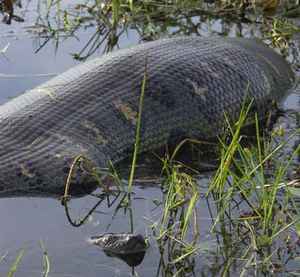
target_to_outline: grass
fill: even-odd
[[[11,277],[15,276],[15,274],[18,268],[25,253],[25,250],[23,249],[21,249],[18,254],[15,260],[11,266],[8,273],[7,272],[7,277]]]
[[[246,263],[252,264],[253,269],[253,252],[259,253],[261,261],[256,261],[255,265],[262,270],[261,265],[267,266],[271,266],[274,252],[269,258],[266,253],[266,249],[271,248],[275,251],[283,246],[274,246],[280,241],[279,236],[295,227],[300,218],[297,207],[289,197],[288,193],[284,195],[285,200],[280,199],[281,189],[286,187],[286,180],[291,161],[299,154],[300,149],[299,145],[288,159],[278,162],[276,159],[278,153],[284,146],[287,142],[282,142],[273,148],[261,145],[262,141],[266,143],[259,135],[259,130],[258,121],[256,121],[256,131],[257,144],[250,149],[242,146],[240,142],[235,136],[239,137],[240,127],[243,121],[242,115],[239,120],[231,141],[229,145],[223,144],[224,149],[221,156],[221,164],[210,184],[208,193],[212,196],[217,211],[212,230],[222,234],[228,234],[229,230],[233,235],[235,240],[247,244],[248,259]],[[266,174],[269,170],[270,164],[273,165],[271,177]],[[239,230],[246,230],[241,236]],[[243,214],[241,208],[246,211]],[[297,211],[295,215],[292,211]]]
[[[244,146],[244,137],[240,132],[246,121],[251,105],[243,108],[237,122],[233,125],[228,125],[231,139],[221,140],[220,149],[220,165],[210,182],[205,197],[208,204],[207,209],[216,211],[211,215],[212,221],[210,233],[215,235],[220,248],[223,252],[225,261],[223,277],[230,272],[234,263],[239,263],[240,276],[246,276],[262,272],[266,273],[270,270],[284,270],[285,264],[297,257],[297,245],[290,251],[291,245],[286,243],[292,234],[298,232],[300,224],[299,209],[289,191],[290,189],[296,193],[300,190],[293,185],[300,183],[296,180],[288,181],[287,176],[291,167],[291,163],[300,153],[299,145],[287,159],[278,160],[278,156],[292,137],[300,133],[299,129],[288,139],[274,145],[274,137],[267,138],[261,137],[259,122],[256,117],[256,143],[249,146]],[[161,256],[159,271],[162,276],[183,276],[192,270],[195,263],[191,261],[199,254],[202,239],[198,231],[200,226],[197,221],[197,208],[201,199],[197,182],[197,176],[187,174],[184,165],[176,163],[174,159],[174,154],[171,160],[168,156],[162,159],[163,167],[163,195],[161,220],[151,225],[157,241]],[[278,259],[277,252],[284,253]],[[235,249],[246,249],[241,251]],[[268,174],[272,170],[272,175]]]
[[[40,246],[43,252],[42,260],[42,264],[43,268],[42,275],[44,277],[48,277],[50,272],[50,259],[48,255],[47,251],[44,244],[42,240],[40,240]],[[25,254],[25,249],[21,249],[18,253],[14,261],[10,267],[8,272],[6,276],[9,277],[14,277],[18,269]],[[1,263],[4,258],[5,260],[6,255],[5,255],[1,257],[0,261]]]
[[[132,191],[133,180],[134,178],[136,165],[137,161],[137,157],[140,149],[140,138],[141,124],[143,108],[143,104],[144,100],[146,83],[147,77],[147,60],[145,60],[145,68],[144,73],[141,90],[141,94],[139,100],[139,106],[137,122],[134,149],[130,174],[128,184],[128,193],[130,194]]]
[[[128,0],[90,1],[83,1],[64,9],[59,1],[39,1],[39,10],[40,14],[36,22],[36,28],[43,28],[40,44],[36,51],[40,51],[49,41],[54,41],[56,48],[69,37],[75,37],[84,29],[92,29],[90,37],[79,51],[72,54],[75,59],[84,60],[95,53],[100,48],[104,47],[104,52],[108,52],[118,47],[119,39],[129,31],[137,32],[143,40],[153,40],[163,36],[201,34],[209,32],[216,34],[212,26],[217,20],[221,26],[219,35],[228,35],[229,30],[234,31],[236,36],[241,36],[250,29],[272,44],[286,54],[291,43],[291,37],[300,30],[289,18],[289,14],[297,10],[297,0],[287,1],[247,1],[243,0],[233,1],[216,0],[210,5],[203,1],[188,0],[184,1],[136,1]],[[276,12],[276,16],[262,16],[271,11]],[[238,28],[233,28],[232,24]]]
[[[40,246],[43,252],[43,269],[42,276],[44,277],[48,277],[50,272],[50,259],[47,252],[46,248],[42,240],[40,240]]]
[[[197,208],[196,204],[199,199],[199,189],[195,179],[189,175],[181,171],[181,165],[175,164],[166,157],[163,161],[163,173],[165,176],[162,185],[164,195],[161,219],[158,223],[152,225],[152,229],[154,233],[157,242],[161,257],[160,262],[161,266],[157,269],[162,275],[167,273],[171,276],[181,275],[191,271],[194,257],[199,252],[199,247],[197,243],[199,238],[197,219]]]

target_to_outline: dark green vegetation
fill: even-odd
[[[297,140],[299,133],[299,125],[288,133],[279,123],[272,131],[262,132],[260,127],[262,123],[255,121],[254,133],[250,136],[240,133],[251,105],[244,107],[239,120],[234,124],[228,124],[228,131],[215,148],[219,161],[215,171],[205,186],[201,185],[197,166],[184,164],[177,160],[177,153],[183,144],[191,144],[195,149],[204,142],[194,141],[185,141],[169,154],[159,157],[161,164],[161,182],[162,198],[153,200],[161,210],[159,220],[149,219],[153,233],[154,243],[159,247],[160,261],[157,271],[158,276],[200,276],[195,270],[198,262],[203,267],[202,276],[246,276],[283,274],[300,275],[300,246],[299,199],[300,195],[299,144]],[[71,9],[63,9],[59,1],[47,1],[44,15],[37,19],[37,25],[31,28],[38,30],[43,41],[37,51],[41,51],[45,43],[55,40],[58,48],[62,39],[76,35],[83,28],[93,28],[94,33],[81,50],[74,54],[75,58],[84,60],[104,44],[104,51],[110,51],[118,45],[119,38],[129,30],[135,30],[143,40],[150,40],[169,35],[178,35],[207,34],[209,25],[213,33],[224,35],[232,34],[236,36],[255,33],[287,55],[292,53],[293,66],[299,68],[297,49],[292,38],[299,29],[297,19],[300,13],[295,1],[282,1],[281,6],[275,1],[264,1],[260,3],[249,1],[207,1],[212,3],[193,1],[97,1],[89,1],[76,5]],[[129,218],[131,232],[135,232],[131,206],[135,173],[138,157],[135,153],[127,183],[117,173],[117,169],[112,169],[112,184],[117,184],[114,188],[101,187],[100,202],[112,198],[118,202],[115,213],[125,211]],[[21,250],[8,275],[13,276],[24,253]],[[45,268],[44,275],[48,275],[49,267],[46,251],[43,259]],[[210,214],[209,222],[202,220],[203,206]],[[10,1],[2,1],[2,10],[6,11]],[[136,149],[139,142],[139,124],[137,124]],[[141,96],[140,109],[141,115],[143,105]],[[82,225],[85,220],[72,223]],[[217,21],[220,28],[213,30]],[[299,113],[294,116],[299,124]],[[202,228],[207,231],[205,236]]]
[[[58,1],[48,1],[48,10],[52,7],[56,10],[56,20],[54,24],[45,21],[41,22],[48,39],[53,38],[58,42],[61,35],[71,36],[76,35],[76,31],[85,28],[94,28],[95,32],[87,43],[78,53],[74,53],[74,57],[78,59],[84,59],[95,52],[104,43],[104,51],[110,51],[118,45],[118,40],[128,28],[134,29],[143,40],[153,40],[168,35],[190,35],[194,34],[201,35],[207,32],[205,25],[211,26],[213,33],[227,36],[234,27],[236,36],[243,36],[245,32],[260,32],[259,36],[269,40],[274,45],[286,51],[288,47],[288,41],[294,32],[299,31],[298,27],[290,22],[288,18],[297,17],[299,10],[296,1],[283,1],[282,5],[276,0],[245,1],[247,0],[229,1],[220,0],[212,1],[135,1],[114,0],[112,1],[90,1],[86,4],[79,4],[71,11],[61,9]],[[213,30],[213,25],[218,19],[222,27],[220,30]],[[276,12],[276,17],[271,16]]]
[[[102,1],[98,0],[88,1],[81,1],[67,8],[63,6],[63,1],[47,0],[49,1],[38,1],[38,7],[40,14],[30,31],[40,35],[41,41],[37,52],[50,41],[54,40],[57,46],[68,37],[74,37],[83,29],[93,29],[93,34],[82,49],[74,54],[74,58],[82,60],[95,53],[97,49],[102,48],[105,52],[110,51],[118,46],[119,39],[130,29],[135,31],[142,40],[152,40],[171,35],[206,35],[211,34],[241,36],[256,36],[264,38],[284,52],[288,52],[290,39],[294,33],[299,32],[299,27],[293,22],[300,14],[299,4],[297,0],[282,1],[276,0],[241,0],[233,1],[229,0],[185,1],[150,1],[116,0]],[[21,20],[17,13],[22,5],[21,1],[6,0],[1,2],[0,9],[4,15],[4,22],[9,23]],[[215,28],[216,22],[220,27]]]

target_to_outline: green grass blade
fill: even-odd
[[[8,271],[7,277],[13,277],[15,274],[22,259],[24,255],[25,251],[24,249],[21,249],[18,254],[14,262],[10,268],[9,273]]]

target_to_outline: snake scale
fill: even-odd
[[[71,164],[78,155],[86,157],[97,168],[107,167],[109,161],[116,163],[131,155],[134,146],[140,95],[143,78],[146,76],[146,86],[141,124],[141,137],[140,152],[148,151],[185,137],[205,138],[218,136],[224,124],[224,111],[233,119],[237,119],[242,104],[246,96],[253,98],[258,112],[262,115],[269,107],[272,100],[280,100],[293,83],[293,74],[288,64],[280,55],[257,40],[237,38],[211,38],[179,37],[150,42],[104,55],[77,66],[41,85],[0,106],[0,197],[11,197],[28,195],[51,196],[55,197],[62,194]],[[74,174],[72,181],[73,195],[79,192],[82,187],[93,183],[89,170],[83,165]]]

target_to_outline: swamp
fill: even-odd
[[[0,276],[54,276],[108,276],[165,276],[300,276],[300,102],[297,84],[300,74],[300,5],[299,0],[129,0],[0,0],[0,101],[1,105],[74,66],[102,55],[149,41],[179,36],[199,37],[242,37],[259,39],[279,53],[290,63],[295,75],[295,84],[281,103],[273,103],[273,108],[263,121],[254,115],[248,127],[248,116],[253,113],[251,101],[245,101],[237,122],[226,121],[225,133],[213,142],[187,138],[165,152],[154,150],[144,155],[138,151],[146,72],[141,87],[139,112],[137,117],[135,146],[127,160],[109,168],[111,178],[99,183],[96,190],[80,197],[69,197],[68,192],[68,179],[60,197],[55,198],[44,195],[0,196],[0,215],[2,219],[0,235]],[[128,253],[116,253],[102,250],[94,241],[102,234],[136,234],[142,250]],[[31,171],[24,167],[21,173],[30,177]],[[74,165],[85,157],[78,156],[74,158]],[[122,107],[130,118],[131,110]],[[68,177],[72,175],[72,166]]]

